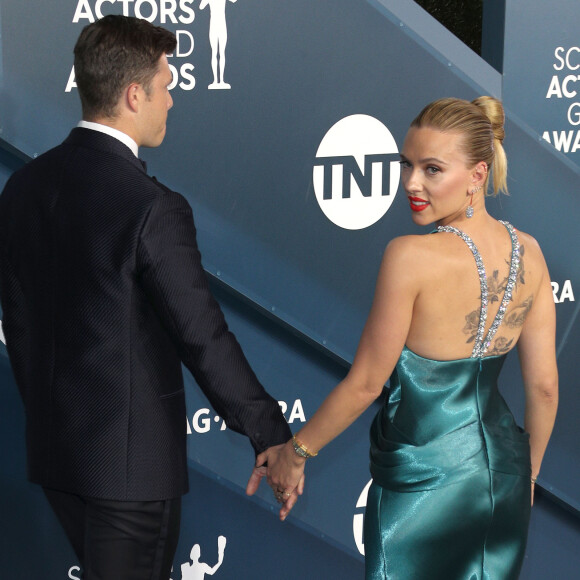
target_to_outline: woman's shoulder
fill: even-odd
[[[434,268],[440,270],[445,267],[446,258],[450,253],[446,242],[441,236],[425,234],[423,235],[406,235],[394,238],[388,244],[384,253],[383,264],[391,273],[407,278],[412,278],[418,280],[430,275]]]
[[[434,244],[439,236],[428,234],[412,234],[410,235],[405,235],[394,238],[389,242],[386,249],[392,252],[402,252],[415,251],[419,249],[433,247]]]
[[[524,255],[529,259],[536,259],[542,262],[544,262],[543,254],[539,243],[533,236],[519,229],[514,226],[520,246],[520,253]]]
[[[420,259],[422,255],[422,251],[428,244],[424,243],[427,236],[421,235],[404,235],[392,239],[386,246],[384,255],[387,260],[396,261],[403,261],[413,259]]]
[[[442,253],[446,256],[449,246],[450,238],[446,236],[436,235],[433,233],[418,235],[406,235],[395,238],[389,242],[384,253],[394,258],[406,259],[407,258],[412,259],[416,262],[423,261],[429,262],[436,253],[440,258]]]
[[[541,288],[545,285],[550,289],[549,295],[551,296],[550,278],[547,264],[540,246],[537,240],[531,235],[516,228],[516,232],[519,243],[519,255],[520,259],[518,269],[518,280],[525,283],[527,288],[533,293],[534,300]]]
[[[539,243],[537,241],[532,235],[520,229],[515,226],[513,226],[516,231],[517,236],[519,240],[520,244],[524,243],[534,247],[535,248],[540,249]]]

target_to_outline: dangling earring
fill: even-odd
[[[473,217],[474,211],[472,204],[473,198],[473,194],[474,192],[472,190],[470,200],[470,204],[466,209],[466,216],[468,219]]]
[[[481,188],[481,186],[476,186],[471,190],[470,195],[470,203],[468,207],[466,209],[466,216],[468,219],[473,217],[474,213],[474,209],[472,205],[473,197],[474,194],[478,192]]]

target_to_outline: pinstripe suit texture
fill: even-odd
[[[34,160],[11,177],[0,197],[0,289],[5,337],[12,368],[25,405],[29,479],[46,487],[89,497],[126,501],[158,500],[177,497],[187,491],[185,399],[181,363],[189,369],[219,415],[225,419],[228,427],[248,436],[256,452],[289,440],[290,431],[276,401],[266,393],[253,373],[210,292],[201,263],[191,209],[185,199],[148,176],[139,161],[126,146],[109,135],[77,127],[61,145]]]

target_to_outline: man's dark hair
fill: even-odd
[[[123,90],[132,83],[140,83],[149,94],[151,81],[157,72],[159,60],[162,55],[172,53],[176,46],[176,39],[173,33],[163,28],[155,26],[142,19],[117,15],[109,15],[83,28],[74,49],[75,78],[81,101],[84,120],[90,120],[102,117],[115,118],[116,106]]]

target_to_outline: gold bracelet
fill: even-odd
[[[311,458],[317,456],[318,454],[317,452],[313,453],[309,451],[307,447],[297,439],[295,435],[292,438],[292,442],[294,450],[298,455],[304,458]]]

